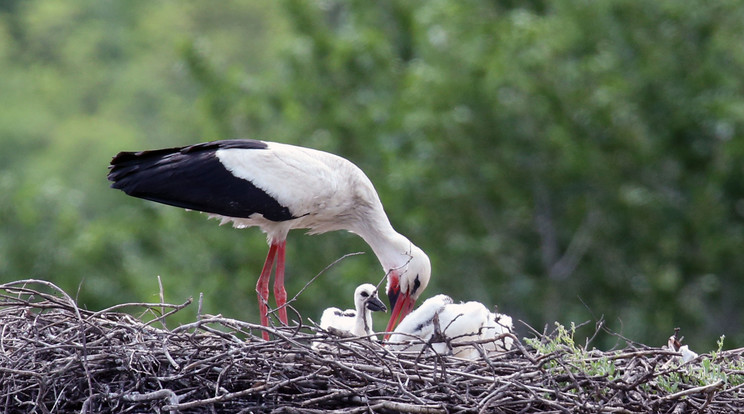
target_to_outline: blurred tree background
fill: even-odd
[[[97,309],[128,301],[158,301],[157,275],[162,277],[166,301],[179,302],[204,292],[204,312],[258,321],[254,286],[267,249],[262,233],[218,226],[203,215],[135,199],[108,188],[107,164],[117,151],[176,146],[222,138],[258,138],[302,145],[337,153],[357,163],[374,182],[394,226],[431,255],[434,277],[423,297],[443,292],[458,300],[479,300],[541,329],[545,324],[606,320],[609,328],[635,341],[658,346],[679,326],[691,347],[710,351],[723,333],[728,347],[743,346],[744,257],[744,2],[725,0],[713,3],[693,0],[497,1],[244,1],[206,2],[3,0],[0,4],[0,281],[39,277],[60,284],[88,308]],[[304,317],[317,318],[327,305],[350,307],[354,287],[363,281],[378,282],[384,275],[371,250],[355,235],[337,233],[307,237],[298,232],[290,235],[287,288],[291,297],[327,265],[348,252],[367,252],[344,260],[320,276],[294,304]],[[593,344],[607,350],[617,339],[605,334]]]

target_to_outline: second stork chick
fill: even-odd
[[[512,332],[512,322],[511,317],[489,311],[483,304],[473,301],[462,303],[454,303],[448,295],[437,295],[427,300],[417,309],[406,317],[395,330],[389,341],[390,348],[396,351],[404,351],[421,352],[428,343],[437,354],[450,354],[457,357],[474,360],[480,358],[481,354],[476,345],[467,345],[463,343],[479,341],[486,352],[509,350],[513,344],[513,338],[509,336],[496,339],[499,335]]]
[[[338,308],[333,307],[325,309],[321,317],[320,326],[323,329],[346,336],[369,336],[373,334],[371,312],[376,311],[381,311],[386,312],[387,308],[380,300],[377,293],[377,288],[371,284],[362,284],[354,291],[354,297],[355,309],[348,309],[344,311]]]

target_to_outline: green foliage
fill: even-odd
[[[627,381],[625,369],[629,365],[619,363],[621,358],[627,358],[634,352],[594,352],[575,342],[577,327],[572,323],[569,329],[559,323],[555,323],[555,330],[551,335],[538,338],[524,338],[525,343],[532,347],[545,358],[544,367],[552,372],[555,378],[566,378],[566,372],[589,377],[601,377],[608,381]],[[706,386],[720,382],[728,388],[744,384],[743,363],[740,359],[731,360],[720,356],[723,346],[723,335],[717,342],[717,349],[686,363],[679,358],[672,359],[655,369],[654,380],[641,386],[644,391],[666,395],[693,387]],[[569,377],[561,386],[570,386],[573,380]]]
[[[691,344],[703,344],[702,337],[733,331],[740,337],[734,287],[740,280],[738,253],[744,231],[742,210],[736,207],[744,191],[737,183],[742,152],[740,79],[743,60],[734,50],[743,8],[735,2],[709,7],[692,2],[557,2],[537,11],[474,2],[392,2],[384,6],[362,2],[332,2],[322,9],[309,2],[291,1],[286,3],[296,38],[287,51],[271,101],[279,102],[263,136],[302,136],[301,143],[338,152],[358,162],[371,175],[396,226],[431,253],[436,273],[432,288],[458,298],[473,298],[495,304],[532,322],[543,323],[563,317],[581,321],[602,314],[631,337],[662,344],[672,326],[683,325],[696,333]],[[711,315],[732,315],[731,322]]]
[[[119,151],[173,145],[203,140],[213,127],[212,114],[199,115],[193,103],[204,99],[200,85],[194,81],[182,48],[198,39],[202,52],[213,42],[222,45],[225,32],[232,26],[232,35],[268,36],[271,30],[242,26],[248,14],[268,24],[274,15],[262,5],[260,11],[252,4],[234,5],[232,25],[227,25],[229,10],[222,16],[210,6],[182,6],[165,3],[156,5],[149,2],[105,3],[94,1],[30,1],[0,14],[0,51],[3,76],[0,81],[0,176],[0,279],[8,281],[32,276],[52,280],[79,295],[80,303],[95,310],[125,301],[157,301],[157,275],[162,275],[167,300],[182,301],[203,291],[208,292],[205,311],[219,313],[219,297],[229,303],[253,303],[244,297],[252,292],[251,279],[238,276],[246,266],[239,260],[249,248],[261,251],[265,245],[258,234],[254,242],[239,241],[239,237],[224,239],[225,230],[192,215],[132,200],[108,188],[106,175],[109,159]],[[260,53],[253,53],[251,69],[263,67]],[[247,51],[233,43],[224,50]],[[217,254],[205,254],[212,246]]]
[[[533,2],[419,1],[310,1],[196,3],[65,1],[34,1],[4,3],[0,10],[0,270],[3,281],[29,277],[50,279],[72,292],[80,285],[80,301],[95,309],[126,300],[157,300],[157,274],[164,280],[166,299],[175,302],[205,292],[205,311],[256,320],[253,286],[266,250],[263,234],[218,227],[200,215],[132,199],[107,188],[106,166],[115,152],[185,144],[220,138],[253,137],[304,145],[341,154],[361,166],[374,182],[394,226],[431,254],[434,272],[426,297],[443,291],[458,300],[480,300],[535,326],[558,320],[606,319],[613,329],[638,342],[662,345],[673,328],[681,325],[692,348],[709,348],[711,339],[725,333],[734,347],[744,344],[741,316],[744,232],[744,99],[742,95],[744,6],[729,0],[712,4],[696,0],[644,2],[621,0]],[[368,252],[345,260],[321,276],[295,304],[302,315],[316,317],[326,305],[351,306],[351,293],[358,283],[383,279],[379,264],[364,243],[353,235],[335,234],[310,237],[290,235],[288,292],[296,292],[313,276],[346,252]],[[597,347],[610,347],[614,338],[599,335]]]
[[[720,382],[727,387],[733,387],[744,384],[744,375],[741,374],[744,368],[744,363],[739,360],[733,362],[721,357],[720,354],[723,349],[723,342],[724,336],[721,336],[717,342],[717,350],[712,351],[707,355],[703,355],[690,362],[683,365],[683,370],[672,371],[659,376],[656,381],[658,386],[661,391],[671,393],[679,391],[680,385],[685,384],[692,386],[706,386]]]
[[[558,372],[562,372],[567,369],[575,373],[579,373],[594,377],[604,377],[611,381],[616,379],[618,375],[618,370],[614,360],[609,355],[605,353],[597,357],[589,350],[575,342],[576,326],[573,322],[569,329],[556,321],[554,334],[547,338],[525,338],[526,343],[536,349],[538,353],[545,355],[556,353],[566,353],[561,363],[551,358],[545,366]]]

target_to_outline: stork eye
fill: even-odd
[[[365,298],[369,296],[369,293],[365,292],[361,292],[361,296]]]
[[[414,284],[413,288],[410,293],[416,292],[421,285],[421,283],[419,279],[419,275],[416,275],[415,279],[414,280]]]

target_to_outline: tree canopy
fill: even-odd
[[[52,280],[70,291],[80,286],[78,301],[93,309],[124,300],[156,300],[160,274],[166,295],[175,301],[204,292],[204,311],[257,321],[254,287],[267,248],[262,233],[219,227],[203,215],[133,199],[108,188],[105,171],[112,156],[121,150],[138,150],[227,138],[257,138],[308,146],[342,155],[359,165],[374,182],[394,226],[430,255],[434,274],[424,297],[444,292],[457,300],[479,300],[539,329],[546,324],[604,320],[615,331],[642,343],[662,344],[677,326],[692,346],[710,350],[722,334],[729,346],[744,346],[741,311],[744,275],[744,78],[744,5],[736,1],[663,0],[652,2],[621,0],[571,1],[392,1],[172,2],[14,1],[0,4],[0,258],[0,278],[5,281],[30,277]],[[291,297],[335,259],[358,250],[368,254],[344,259],[315,280],[294,304],[302,315],[316,320],[325,306],[349,306],[355,285],[382,280],[380,264],[359,237],[338,233],[308,237],[290,234],[287,287]],[[615,338],[599,338],[597,346],[611,347]]]

